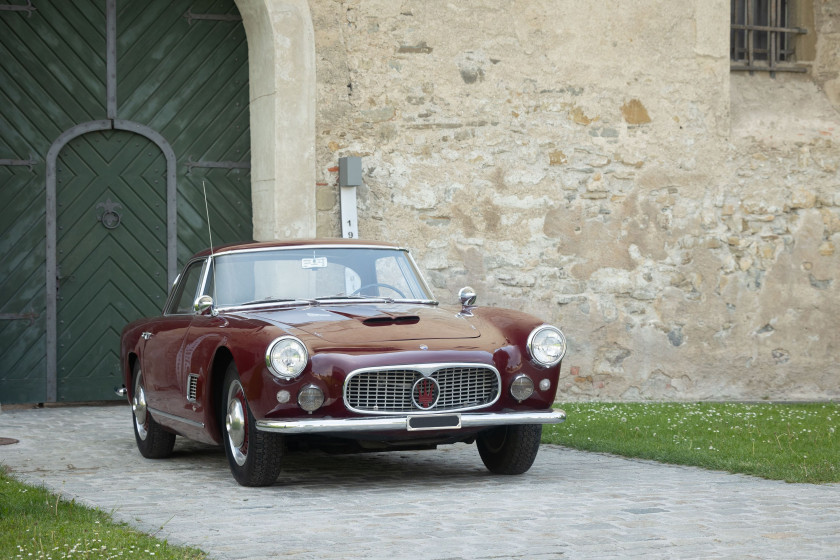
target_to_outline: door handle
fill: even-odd
[[[143,332],[141,335],[141,337],[145,340],[149,340],[153,335],[153,333],[149,332]]]

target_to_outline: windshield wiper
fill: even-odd
[[[320,297],[315,298],[316,301],[333,300],[351,300],[355,301],[359,300],[368,301],[377,301],[375,302],[383,301],[389,303],[393,303],[394,299],[388,297],[376,296],[352,295],[337,294],[332,296]]]
[[[391,301],[394,303],[416,304],[429,305],[439,305],[439,302],[435,300],[427,299],[405,298],[400,299],[396,299]]]
[[[275,298],[270,297],[262,299],[244,302],[237,305],[253,305],[257,304],[280,303],[289,303],[302,304],[315,305],[317,304],[316,300],[303,299],[295,298]]]

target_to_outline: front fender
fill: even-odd
[[[224,379],[230,362],[235,364],[250,409],[255,418],[264,418],[277,404],[277,392],[284,388],[294,395],[298,394],[294,388],[296,381],[284,381],[274,376],[267,368],[265,359],[268,346],[278,337],[290,334],[302,339],[306,333],[295,332],[296,329],[283,330],[273,325],[256,322],[248,329],[233,329],[216,340],[212,352],[212,358],[203,376],[209,393],[204,396],[204,401],[211,404],[205,408],[204,422],[213,438],[220,441],[222,426]]]

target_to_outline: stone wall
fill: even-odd
[[[365,183],[358,192],[361,237],[390,240],[411,247],[441,301],[453,302],[461,285],[475,286],[482,304],[521,308],[561,327],[570,339],[559,399],[835,399],[840,397],[840,178],[839,15],[836,3],[816,1],[813,26],[818,36],[808,74],[738,75],[729,73],[729,2],[722,0],[645,0],[630,3],[488,0],[469,1],[311,0],[317,71],[316,162],[318,235],[340,236],[336,161],[343,155],[362,156]]]

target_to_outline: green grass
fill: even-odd
[[[589,451],[604,452],[680,465],[689,465],[792,482],[821,483],[840,482],[840,403],[808,404],[672,403],[568,403],[559,406],[567,412],[566,423],[544,427],[543,442]]]
[[[114,522],[107,513],[62,500],[43,488],[25,485],[12,478],[0,467],[0,557],[7,560],[114,559],[129,559],[200,560],[206,558],[204,553],[196,549],[177,547],[132,529],[126,524]]]

